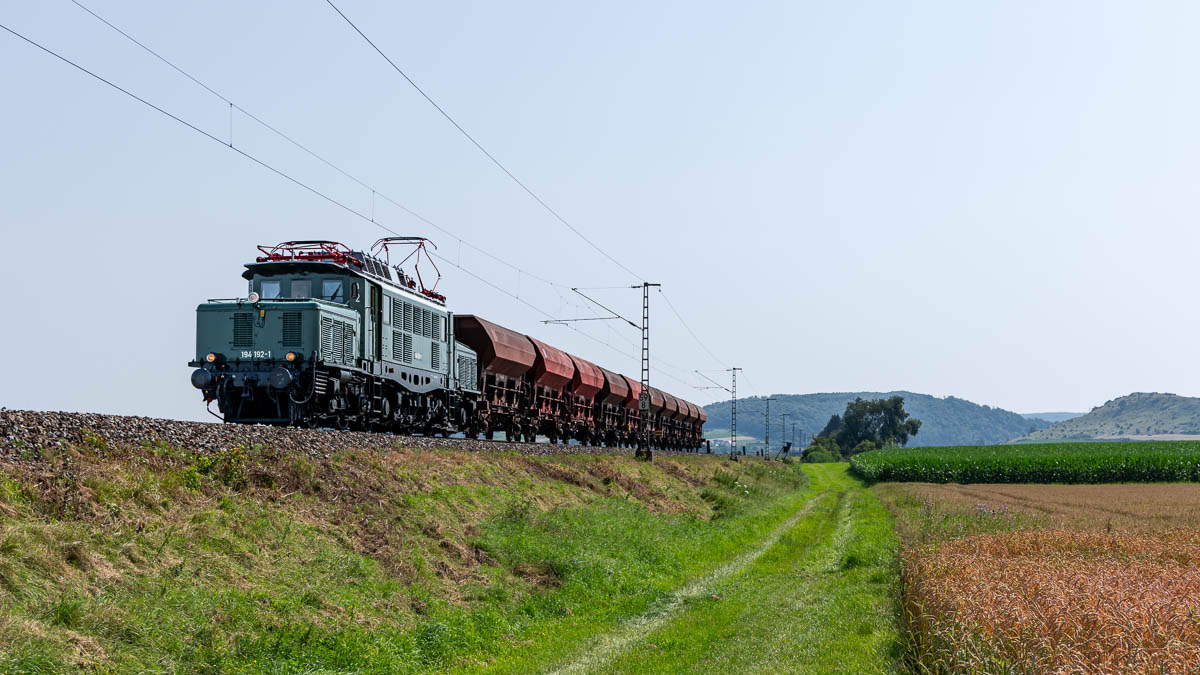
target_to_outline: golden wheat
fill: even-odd
[[[1094,673],[1099,672],[1200,672],[1200,531],[1188,529],[1145,535],[1122,533],[1066,531],[1026,531],[981,535],[908,550],[905,556],[905,605],[920,669],[933,671]]]

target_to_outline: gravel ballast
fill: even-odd
[[[112,446],[136,446],[159,443],[193,451],[221,451],[237,445],[248,446],[259,445],[286,452],[303,452],[315,457],[343,450],[371,448],[380,449],[420,449],[449,448],[467,451],[501,451],[531,454],[586,453],[632,453],[629,449],[541,443],[516,443],[469,439],[395,435],[391,434],[183,421],[146,417],[83,413],[32,411],[0,409],[0,457],[11,459],[37,459],[39,449],[102,443]]]

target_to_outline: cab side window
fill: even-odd
[[[280,297],[281,289],[281,281],[269,281],[265,280],[261,282],[261,292],[260,297],[263,299],[275,299]]]
[[[322,284],[322,299],[338,303],[344,304],[346,300],[344,284],[342,280],[325,280]]]

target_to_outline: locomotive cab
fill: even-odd
[[[207,301],[197,307],[197,338],[192,383],[204,393],[206,401],[216,401],[225,420],[257,423],[284,424],[293,422],[291,399],[303,399],[300,389],[327,385],[318,381],[316,368],[355,368],[360,355],[360,311],[353,307],[354,298],[361,298],[362,281],[353,279],[335,266],[304,262],[298,269],[263,269],[261,265],[248,265],[249,292],[246,298]]]

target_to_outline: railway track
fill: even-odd
[[[79,445],[104,446],[135,446],[161,444],[196,451],[218,451],[237,445],[251,446],[260,445],[287,452],[303,452],[315,457],[350,449],[419,449],[448,448],[476,452],[500,451],[539,455],[564,454],[632,454],[632,449],[607,447],[479,440],[475,439],[396,435],[392,434],[183,421],[137,416],[0,409],[0,459],[19,460],[36,460],[42,458],[42,450]]]

